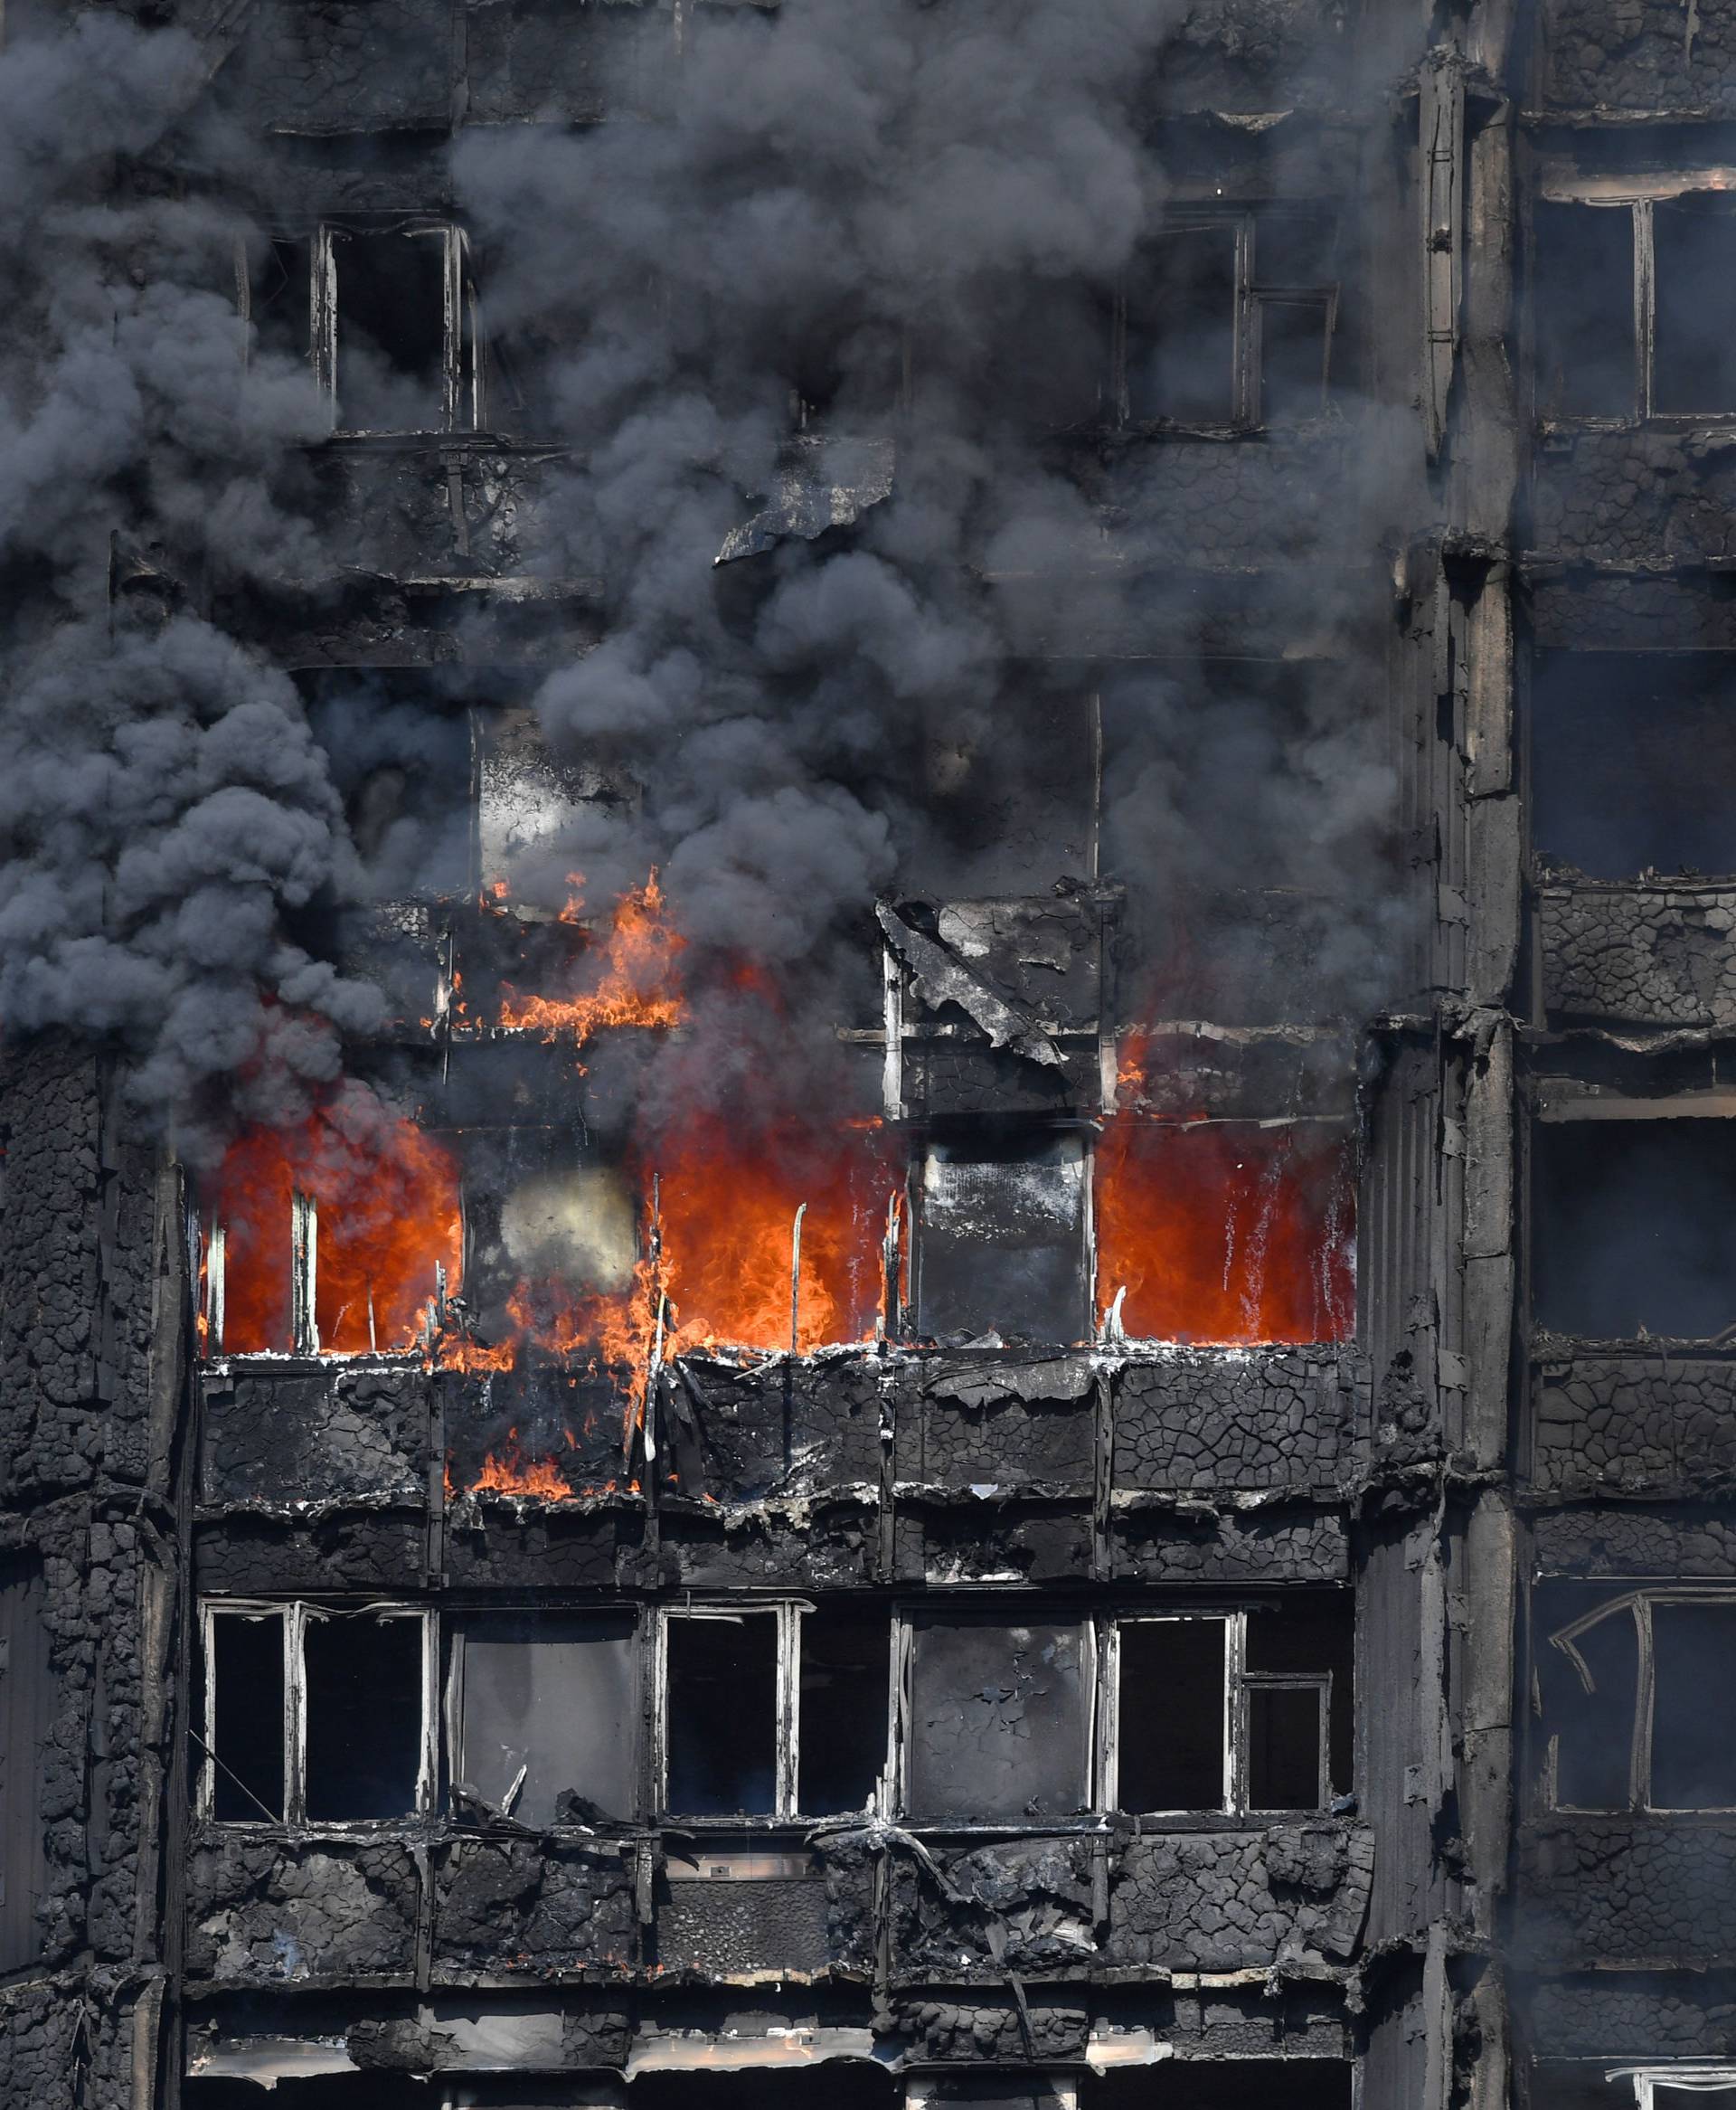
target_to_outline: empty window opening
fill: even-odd
[[[373,234],[330,230],[335,314],[336,415],[340,428],[349,431],[435,431],[444,427],[448,323],[447,230],[439,228]]]
[[[1131,421],[1209,426],[1231,423],[1238,412],[1237,337],[1239,251],[1246,238],[1234,222],[1172,230],[1150,245],[1128,278],[1126,299],[1126,415]]]
[[[1731,372],[1731,347],[1736,340],[1736,200],[1724,194],[1700,193],[1656,201],[1652,209],[1654,317],[1652,410],[1658,414],[1713,414],[1736,409],[1736,377]]]
[[[307,2077],[284,2077],[272,2079],[274,2110],[439,2110],[439,2096],[432,2097],[426,2084],[414,2077],[372,2071]],[[183,2086],[183,2099],[191,2110],[259,2110],[261,2089],[259,2080],[231,2076],[189,2077]],[[512,2110],[518,2110],[525,2098],[516,2096]]]
[[[798,1807],[805,1814],[818,1817],[869,1809],[885,1763],[891,1623],[883,1611],[861,1611],[844,1605],[824,1605],[804,1614],[800,1622]]]
[[[204,1617],[203,1763],[198,1784],[201,1812],[221,1821],[354,1822],[409,1817],[424,1805],[431,1773],[427,1616],[416,1611],[356,1611],[295,1603],[277,1605],[207,1605]]]
[[[892,2110],[905,2101],[901,2083],[879,2062],[863,2058],[832,2058],[807,2070],[761,2069],[750,2072],[641,2072],[630,2085],[637,2110]]]
[[[941,1620],[920,1617],[910,1629],[909,1710],[904,1739],[905,1805],[914,1818],[930,1821],[1018,1822],[1031,1818],[1070,1816],[1090,1805],[1089,1761],[1094,1653],[1090,1628],[1081,1621],[1015,1623],[989,1617]]]
[[[312,304],[311,245],[307,239],[279,238],[269,240],[251,260],[248,277],[248,318],[254,331],[254,343],[259,352],[307,364],[312,347]]]
[[[303,1627],[306,1738],[305,1810],[311,1821],[380,1820],[409,1814],[416,1806],[422,1756],[423,1692],[423,1626],[420,1617],[323,1617],[310,1610]]]
[[[1228,1623],[1221,1617],[1125,1621],[1119,1628],[1119,1754],[1118,1806],[1134,1812],[1210,1810],[1223,1807],[1228,1796],[1227,1751]]]
[[[1726,793],[1736,770],[1736,654],[1698,652],[1614,654],[1544,651],[1535,655],[1531,688],[1531,830],[1533,852],[1547,865],[1564,865],[1594,878],[1614,880],[1647,875],[1736,875],[1736,805]]]
[[[1586,1585],[1553,1585],[1539,1589],[1535,1615],[1541,1634],[1535,1686],[1543,1735],[1542,1775],[1545,1801],[1555,1808],[1677,1811],[1736,1809],[1736,1597],[1712,1591],[1643,1590],[1609,1597]]]
[[[532,1826],[629,1820],[637,1813],[640,1707],[636,1627],[632,1614],[526,1613],[467,1620],[455,1642],[449,1702],[455,1783],[466,1801]]]
[[[1177,2057],[1144,2069],[1088,2077],[1081,2083],[1079,2110],[1352,2110],[1354,2067],[1346,2060],[1309,2058],[1207,2060]]]
[[[1092,1171],[1099,1320],[1127,1338],[1217,1343],[1337,1341],[1353,1336],[1355,1318],[1355,1161],[1354,1138],[1338,1121],[1163,1123],[1128,1112],[1109,1122],[1097,1146]]]
[[[1536,347],[1536,402],[1543,418],[1632,419],[1637,402],[1633,213],[1630,207],[1547,203],[1537,205],[1533,218],[1533,300]]]
[[[42,1957],[44,1938],[36,1910],[47,1895],[48,1880],[42,1810],[45,1753],[59,1704],[59,1679],[52,1664],[46,1614],[46,1586],[41,1562],[29,1555],[0,1555],[0,1973],[24,1969]]]
[[[258,1616],[225,1615],[212,1618],[208,1677],[209,1765],[212,1774],[211,1813],[220,1821],[283,1820],[287,1788],[285,1683],[286,1619],[280,1612]]]
[[[1354,1606],[1348,1593],[1297,1598],[1278,1606],[1212,1614],[1121,1619],[1116,1632],[1115,1748],[1109,1755],[1109,1795],[1116,1807],[1137,1812],[1220,1811],[1253,1812],[1319,1810],[1350,1787]]]
[[[1646,1335],[1709,1339],[1736,1322],[1736,1121],[1709,1117],[1541,1121],[1533,1130],[1533,1312],[1539,1326],[1579,1337],[1632,1339]]]
[[[779,1623],[773,1608],[764,1612],[670,1616],[665,1623],[665,1807],[673,1813],[690,1816],[774,1815],[778,1807],[779,1708]]]
[[[915,1290],[919,1331],[939,1340],[999,1336],[1048,1342],[1077,1342],[1087,1331],[1085,1296],[1086,1163],[1081,1140],[1071,1131],[962,1130],[931,1140],[923,1160],[917,1230]]]

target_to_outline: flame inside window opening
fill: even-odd
[[[205,1199],[224,1233],[222,1349],[228,1353],[286,1352],[297,1345],[293,1338],[295,1194],[310,1197],[317,1216],[314,1316],[320,1351],[341,1356],[412,1348],[443,1269],[448,1294],[461,1286],[462,1248],[458,1165],[450,1149],[410,1120],[387,1121],[351,1130],[317,1112],[297,1128],[250,1130],[230,1147]]]
[[[509,985],[503,985],[498,1023],[505,1028],[573,1035],[581,1041],[601,1027],[668,1028],[680,1024],[685,1013],[677,970],[685,941],[667,919],[664,896],[655,870],[645,885],[620,896],[608,923],[585,955],[589,989],[566,996],[522,995]],[[558,920],[572,923],[583,921],[582,875],[568,875],[572,892]],[[504,897],[504,883],[496,883],[496,894]]]
[[[785,1351],[790,1347],[794,1273],[797,1345],[800,1352],[872,1337],[882,1295],[881,1240],[892,1179],[883,1132],[876,1126],[785,1125],[765,1133],[745,1132],[722,1115],[688,1120],[660,1136],[654,1150],[659,1174],[663,1277],[675,1318],[665,1352],[678,1353],[715,1342]]]
[[[1354,1166],[1351,1138],[1337,1125],[1305,1121],[1266,1126],[1249,1121],[1175,1125],[1123,1114],[1109,1123],[1097,1150],[1094,1179],[1098,1293],[1102,1315],[1124,1290],[1119,1325],[1127,1337],[1214,1345],[1335,1342],[1351,1338],[1354,1324]]]

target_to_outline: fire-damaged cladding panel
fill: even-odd
[[[1661,2058],[1655,2055],[1637,2060],[1633,2056],[1612,2053],[1595,2058],[1572,2061],[1539,2061],[1527,2075],[1527,2101],[1537,2110],[1718,2110],[1736,2104],[1736,2064]]]
[[[920,1159],[912,1277],[915,1329],[926,1339],[961,1343],[987,1337],[1052,1343],[1078,1342],[1090,1336],[1086,1236],[1090,1207],[1089,1161],[1083,1136],[1077,1131],[995,1123],[960,1123],[932,1131]]]
[[[807,1495],[830,1488],[876,1487],[880,1477],[882,1416],[898,1379],[861,1358],[809,1362],[797,1377],[775,1366],[742,1367],[722,1359],[689,1353],[660,1375],[656,1398],[663,1469],[671,1492],[721,1502],[757,1501],[771,1496]]]
[[[1559,1083],[1543,1088],[1531,1137],[1533,1214],[1532,1309],[1534,1324],[1554,1334],[1630,1341],[1647,1335],[1712,1341],[1736,1324],[1736,1124],[1727,1102],[1689,1095],[1647,1102],[1590,1095]]]
[[[1628,1353],[1571,1353],[1553,1340],[1533,1357],[1532,1374],[1533,1434],[1532,1475],[1538,1485],[1564,1493],[1652,1492],[1691,1500],[1722,1490],[1736,1481],[1736,1355],[1727,1350],[1690,1356],[1672,1348],[1636,1344]]]

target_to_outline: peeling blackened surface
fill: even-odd
[[[395,1506],[392,1509],[335,1508],[309,1523],[253,1512],[235,1512],[201,1526],[196,1534],[196,1561],[203,1588],[212,1594],[249,1594],[338,1590],[401,1591],[420,1584],[426,1557],[426,1519]]]
[[[458,1585],[522,1590],[531,1586],[611,1589],[625,1586],[642,1575],[645,1519],[634,1498],[618,1498],[593,1505],[561,1505],[547,1509],[502,1498],[469,1497],[448,1513],[446,1559],[448,1579]]]
[[[435,1975],[448,1982],[522,1973],[595,1970],[609,1973],[629,1968],[636,1958],[632,1877],[617,1849],[556,1846],[552,1841],[479,1840],[456,1842],[448,1851],[436,1876]]]
[[[1175,1351],[1124,1366],[1116,1376],[1113,1396],[1115,1485],[1122,1490],[1204,1490],[1213,1488],[1309,1490],[1329,1499],[1350,1463],[1353,1398],[1342,1386],[1338,1358],[1329,1352],[1304,1350]]]
[[[1736,1825],[1713,1818],[1687,1822],[1666,1816],[1624,1814],[1565,1817],[1533,1822],[1522,1831],[1519,1853],[1521,1953],[1561,1966],[1622,1963],[1657,1969],[1676,1962],[1691,1967],[1723,1963],[1736,1944]]]
[[[1626,1358],[1594,1354],[1541,1358],[1533,1364],[1533,1476],[1540,1486],[1570,1493],[1652,1491],[1689,1494],[1736,1479],[1736,1364],[1719,1358],[1664,1354]]]
[[[932,1868],[901,1855],[894,1862],[893,1903],[895,1965],[901,1972],[946,1976],[1073,1968],[1095,1957],[1093,1864],[1100,1847],[1087,1837],[1018,1840],[932,1855]]]
[[[1715,5],[1684,10],[1673,0],[1628,0],[1613,7],[1605,0],[1549,0],[1543,11],[1546,58],[1543,99],[1552,108],[1585,112],[1602,108],[1630,111],[1698,113],[1728,117],[1736,112],[1736,43],[1728,17]]]
[[[1730,1027],[1736,1023],[1736,890],[1691,887],[1646,888],[1579,885],[1540,888],[1536,899],[1544,969],[1543,1000],[1551,1015],[1665,1027]]]
[[[1090,1362],[1084,1358],[1059,1358],[1032,1361],[951,1358],[917,1391],[899,1399],[894,1471],[900,1482],[957,1490],[975,1485],[1016,1487],[1027,1494],[1042,1488],[1090,1490],[1092,1481],[1096,1444],[1097,1379]]]
[[[1215,1509],[1203,1501],[1159,1503],[1154,1499],[1151,1506],[1118,1506],[1114,1519],[1114,1564],[1117,1575],[1148,1583],[1311,1583],[1344,1581],[1349,1574],[1349,1547],[1344,1521],[1337,1516],[1294,1513],[1287,1508]]]
[[[1710,2058],[1729,2057],[1736,2048],[1736,1988],[1727,1973],[1705,1973],[1689,1980],[1605,1971],[1582,1977],[1543,1980],[1524,1989],[1529,2037],[1541,2056],[1599,2058],[1611,2054],[1631,2058]]]
[[[450,99],[450,10],[444,0],[390,0],[383,20],[369,0],[318,0],[306,8],[290,0],[264,0],[253,10],[241,71],[246,84],[276,111],[278,129],[316,134],[352,133],[380,128],[439,129],[447,123]]]
[[[423,1498],[427,1487],[429,1417],[427,1382],[419,1370],[300,1368],[284,1371],[238,1363],[230,1372],[212,1371],[202,1379],[203,1428],[201,1495],[204,1503],[281,1502],[289,1494],[301,1500],[323,1501],[356,1494]]]
[[[912,2002],[900,2018],[910,2033],[911,2056],[921,2058],[972,2064],[995,2062],[1017,2065],[1028,2058],[1075,2062],[1083,2058],[1090,2026],[1088,2005],[1064,1993],[1033,1989],[1027,1992],[1024,2012],[1010,2000],[996,2001],[988,1994],[976,2001]]]
[[[713,1973],[796,1973],[813,1976],[844,1966],[864,1972],[873,1960],[867,1935],[870,1873],[859,1857],[854,1865],[828,1860],[800,1877],[712,1880],[696,1876],[672,1859],[659,1901],[656,1921],[657,1956],[663,1968]]]
[[[191,1976],[226,1984],[343,1983],[377,1978],[405,1979],[411,1971],[420,1884],[415,1858],[408,1846],[388,1842],[343,1846],[212,1833],[193,1850],[190,1872],[188,1971]]]
[[[1545,1510],[1533,1519],[1533,1531],[1538,1567],[1544,1574],[1621,1576],[1675,1576],[1686,1581],[1727,1581],[1736,1566],[1736,1519],[1718,1510],[1607,1508]]]
[[[521,566],[546,577],[552,552],[542,524],[554,455],[549,450],[522,450],[451,434],[432,452],[426,444],[374,440],[335,444],[312,465],[321,511],[335,529],[325,544],[340,570],[412,584],[442,582],[456,586],[503,577],[502,592],[524,591]]]
[[[815,1589],[855,1586],[873,1580],[879,1541],[878,1519],[872,1505],[858,1499],[732,1508],[726,1511],[696,1505],[665,1526],[661,1548],[660,1579],[669,1586],[723,1590],[785,1585]]]
[[[1736,442],[1718,429],[1692,439],[1645,427],[1630,431],[1580,432],[1538,459],[1531,538],[1534,549],[1564,558],[1611,562],[1668,561],[1684,564],[1722,558],[1732,553],[1732,500],[1736,500]]]
[[[794,1371],[769,1365],[744,1367],[689,1355],[665,1373],[658,1391],[665,1459],[679,1492],[724,1502],[753,1500],[770,1496],[806,1496],[833,1487],[877,1486],[880,1474],[880,1430],[886,1380],[873,1360],[842,1358],[806,1362]]]

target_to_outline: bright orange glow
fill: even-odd
[[[594,987],[566,997],[524,996],[504,984],[498,1023],[505,1027],[542,1032],[551,1037],[567,1032],[582,1041],[601,1027],[668,1028],[680,1023],[685,1012],[678,978],[679,959],[686,942],[667,921],[664,896],[654,871],[644,887],[631,890],[618,899],[609,927],[585,958],[596,973]],[[561,922],[582,921],[581,875],[568,876],[574,892],[561,913]]]
[[[317,1209],[315,1318],[321,1352],[345,1355],[413,1347],[443,1267],[448,1294],[461,1287],[462,1254],[458,1166],[453,1152],[414,1121],[382,1120],[372,1108],[358,1116],[340,1105],[290,1130],[256,1129],[238,1139],[226,1154],[209,1198],[225,1235],[222,1349],[241,1354],[291,1348],[292,1191],[311,1197]]]
[[[838,1127],[788,1124],[756,1136],[721,1116],[689,1119],[660,1135],[654,1150],[660,1184],[662,1282],[674,1311],[664,1353],[673,1355],[719,1342],[785,1352],[790,1347],[793,1238],[797,1210],[807,1204],[801,1227],[797,1339],[800,1352],[872,1337],[882,1298],[881,1250],[891,1178],[878,1124]]]
[[[1354,1325],[1354,1178],[1350,1140],[1341,1130],[1320,1123],[1265,1126],[1248,1121],[1179,1126],[1124,1115],[1109,1122],[1096,1152],[1094,1191],[1099,1308],[1106,1314],[1122,1290],[1121,1330],[1129,1338],[1214,1344],[1331,1342],[1349,1339]]]

